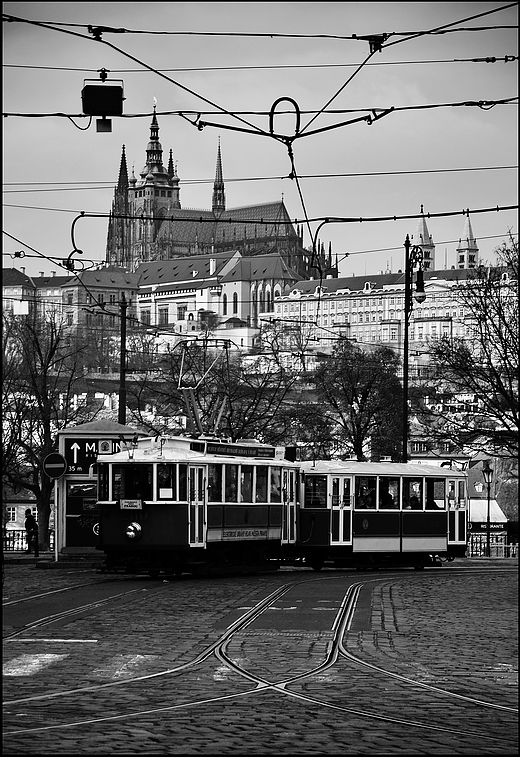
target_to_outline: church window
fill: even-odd
[[[223,297],[222,305],[223,307],[223,315],[227,315],[227,294],[224,294]]]
[[[233,313],[236,314],[238,313],[238,296],[236,292],[233,295]]]

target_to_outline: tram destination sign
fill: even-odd
[[[192,442],[190,446],[193,451],[197,451],[204,452],[204,445],[206,454],[248,457],[267,458],[271,459],[275,457],[275,448],[270,446],[254,446],[256,445],[247,446],[239,444],[230,444],[210,442],[198,442]]]
[[[121,443],[119,439],[95,438],[64,438],[64,457],[67,463],[67,475],[71,474],[75,474],[84,476],[89,474],[89,468],[97,462],[98,455],[109,454],[121,451]]]

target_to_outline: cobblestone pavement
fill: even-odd
[[[517,601],[517,560],[477,561],[460,561],[458,566],[474,568],[469,576],[449,570],[391,573],[280,572],[271,576],[148,582],[153,588],[131,606],[108,607],[52,630],[30,632],[33,642],[4,644],[4,702],[94,685],[105,688],[7,707],[4,716],[4,754],[232,754],[298,755],[405,754],[465,755],[517,754],[516,715],[506,710],[485,708],[463,697],[513,708],[518,706]],[[261,686],[239,674],[223,661],[209,655],[195,667],[178,670],[219,638],[233,619],[272,590],[297,578],[316,582],[316,604],[322,602],[323,616],[333,617],[330,587],[361,581],[369,583],[361,593],[353,623],[344,636],[345,655],[332,666],[289,684],[285,691]],[[250,625],[231,640],[226,651],[230,659],[252,675],[275,682],[312,668],[326,658],[332,635],[325,621],[321,630],[281,627],[278,618],[290,616],[290,601],[277,603],[273,628]],[[5,564],[4,602],[107,579],[91,569],[35,570],[33,564]],[[30,675],[20,675],[19,660],[30,651],[52,658],[48,666]],[[425,686],[448,690],[460,698],[448,697]],[[54,729],[48,726],[66,721],[71,727]],[[382,678],[377,668],[393,674]]]

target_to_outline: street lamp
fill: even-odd
[[[482,472],[485,482],[487,486],[487,519],[486,542],[486,556],[491,557],[490,550],[490,491],[493,473],[493,469],[489,465],[490,460],[485,460],[483,464]]]
[[[412,246],[408,234],[404,244],[405,252],[405,287],[403,365],[403,410],[402,460],[405,464],[408,460],[408,368],[409,361],[408,348],[410,315],[413,307],[413,298],[420,304],[427,298],[424,289],[423,267],[422,269],[423,257],[422,247]],[[413,271],[417,266],[416,289],[413,294]]]

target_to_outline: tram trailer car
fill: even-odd
[[[371,567],[410,566],[418,569],[465,556],[467,547],[468,504],[466,473],[442,467],[418,464],[379,463],[348,461],[301,462],[303,489],[297,519],[297,540],[295,546],[285,548],[292,552],[292,557],[317,570],[324,566],[367,568]]]
[[[104,570],[123,570],[127,572],[168,573],[246,571],[277,569],[284,545],[296,542],[296,517],[297,501],[301,490],[299,464],[284,459],[285,450],[247,440],[234,444],[212,439],[163,436],[137,439],[120,452],[99,456],[97,466],[100,519],[100,542],[98,548],[105,553]]]

